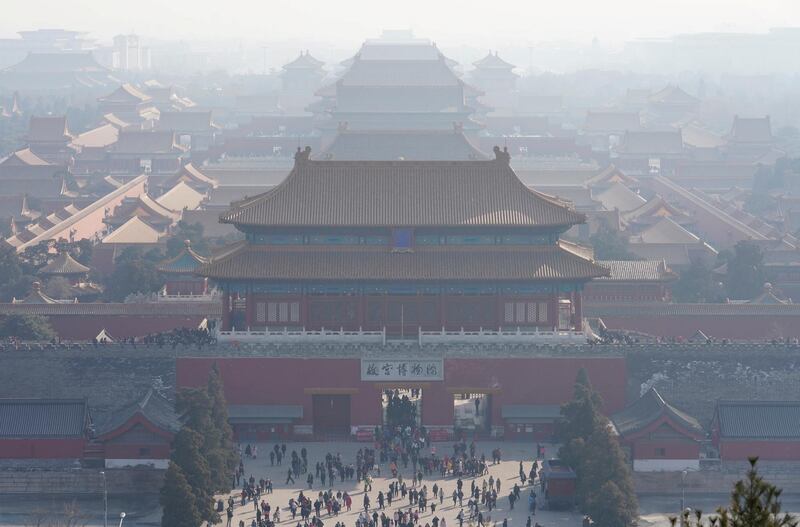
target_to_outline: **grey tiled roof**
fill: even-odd
[[[242,245],[239,249],[198,269],[195,273],[212,278],[355,280],[538,280],[587,279],[604,275],[607,271],[591,261],[555,245],[508,249],[454,248],[420,248],[413,252],[393,253],[387,247],[318,249],[277,249],[267,246]]]
[[[621,411],[613,415],[611,419],[620,435],[627,435],[642,429],[657,420],[663,415],[667,415],[673,422],[694,434],[701,434],[703,430],[697,419],[677,409],[666,402],[655,388],[651,388],[648,392]]]
[[[716,416],[718,420],[719,431],[722,438],[737,439],[751,438],[800,439],[800,401],[718,401]]]
[[[599,278],[608,281],[666,281],[675,277],[675,274],[670,271],[663,260],[602,260],[595,263],[610,269],[610,276]]]
[[[339,133],[331,144],[322,155],[323,160],[328,156],[334,160],[396,160],[400,159],[411,160],[485,160],[489,157],[472,145],[462,132],[452,131],[403,131],[387,132],[375,131],[351,132],[345,131]]]
[[[585,218],[562,202],[539,193],[525,186],[506,162],[501,160],[481,161],[321,161],[308,160],[297,162],[289,176],[277,187],[258,196],[235,204],[231,210],[221,216],[221,221],[243,226],[384,226],[393,227],[442,226],[496,226],[543,227],[567,226],[583,222]]]
[[[88,413],[86,401],[82,399],[66,399],[62,400],[40,399],[0,399],[0,438],[10,438],[83,437],[88,423]]]
[[[141,414],[146,419],[154,425],[163,430],[174,433],[179,431],[181,424],[173,404],[151,388],[142,398],[114,412],[97,434],[101,436],[117,429],[137,414]]]

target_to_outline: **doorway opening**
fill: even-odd
[[[484,393],[458,393],[454,395],[454,427],[465,432],[476,434],[490,433],[491,417],[491,395]]]
[[[350,401],[350,395],[340,395],[314,394],[312,398],[313,426],[314,434],[318,437],[347,437],[350,433],[351,422]]]
[[[383,425],[394,433],[406,428],[415,429],[420,428],[422,421],[422,388],[387,388],[382,391],[381,401],[382,407]]]

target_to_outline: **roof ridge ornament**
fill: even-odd
[[[302,163],[306,162],[309,160],[311,152],[311,146],[307,146],[303,149],[298,147],[294,157],[296,165]]]
[[[495,156],[495,161],[503,162],[505,164],[510,165],[510,160],[511,156],[509,152],[507,147],[505,147],[501,150],[499,146],[495,145],[493,149]]]

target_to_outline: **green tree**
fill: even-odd
[[[174,234],[168,238],[166,245],[166,256],[171,257],[176,255],[183,249],[186,240],[189,240],[193,249],[200,254],[207,255],[209,251],[207,239],[204,236],[204,229],[201,223],[190,223],[180,220],[176,226]]]
[[[56,299],[70,299],[73,291],[69,281],[62,276],[53,276],[52,278],[48,279],[44,287],[45,294],[50,297]]]
[[[797,527],[800,523],[798,519],[787,513],[783,513],[780,501],[782,490],[764,479],[757,471],[757,458],[749,458],[750,468],[745,479],[739,481],[734,485],[729,506],[717,508],[717,515],[704,519],[701,511],[697,510],[693,514],[688,511],[682,511],[682,520],[681,524],[687,527],[702,527],[706,525],[710,527]],[[670,522],[674,527],[677,523],[677,517],[671,517]]]
[[[750,466],[746,479],[738,481],[734,486],[729,507],[719,511],[720,522],[729,522],[730,527],[794,527],[798,525],[798,521],[788,514],[782,514],[780,499],[783,490],[765,480],[757,471],[757,458],[750,458]]]
[[[185,426],[176,434],[173,440],[173,447],[171,461],[180,468],[192,490],[195,505],[202,520],[216,522],[217,515],[213,508],[213,496],[214,492],[209,465],[201,452],[203,438],[195,431]]]
[[[6,338],[11,337],[17,338],[21,340],[40,341],[48,341],[53,339],[56,335],[47,318],[38,315],[24,314],[14,314],[3,317],[0,321],[0,337]]]
[[[214,491],[225,492],[230,489],[230,472],[227,468],[229,462],[226,452],[221,449],[222,439],[222,432],[212,416],[214,411],[212,407],[215,403],[209,395],[209,389],[185,388],[179,392],[177,410],[185,417],[185,426],[197,433],[201,439],[200,448],[201,454],[208,464],[212,480],[212,487]]]
[[[601,412],[601,398],[592,388],[587,372],[582,368],[577,374],[572,401],[563,405],[561,411],[563,418],[558,431],[562,445],[558,456],[575,470],[577,477],[577,499],[582,510],[590,515],[600,527],[625,527],[634,523],[638,508],[629,467],[616,437],[612,435],[608,420]]]
[[[198,527],[202,520],[200,512],[196,504],[193,491],[181,469],[176,463],[170,462],[166,472],[164,482],[160,492],[160,503],[162,507],[162,518],[161,523],[162,527]]]
[[[744,300],[750,299],[761,293],[765,280],[763,265],[763,255],[759,247],[751,241],[741,241],[734,246],[734,251],[727,263],[727,271],[726,288],[730,298]]]
[[[121,302],[129,295],[137,293],[148,293],[157,292],[163,285],[163,281],[157,269],[156,263],[160,253],[149,252],[144,254],[139,250],[134,248],[127,248],[120,256],[115,263],[114,270],[108,278],[105,284],[106,288],[105,293],[107,300]]]
[[[638,505],[633,485],[631,471],[617,438],[611,433],[607,420],[592,433],[586,441],[586,447],[581,456],[581,464],[578,471],[578,499],[587,513],[598,523],[598,527],[613,527],[631,525],[637,516]],[[626,523],[614,522],[601,524],[598,517],[618,518],[628,518]],[[610,482],[613,486],[607,487]]]
[[[5,301],[10,301],[15,292],[15,288],[23,276],[23,272],[20,260],[14,248],[7,246],[0,246],[0,293]]]
[[[639,260],[639,258],[629,250],[629,242],[628,238],[623,232],[609,228],[607,225],[602,225],[590,238],[590,243],[594,250],[594,255],[596,259],[603,260]]]
[[[581,464],[579,460],[584,443],[599,426],[604,418],[600,415],[601,398],[592,388],[586,369],[582,368],[578,371],[575,382],[573,400],[562,405],[561,412],[563,419],[559,425],[557,432],[562,445],[559,451],[559,457],[571,466],[575,467]]]
[[[671,290],[673,299],[677,302],[699,303],[702,302],[717,302],[721,300],[720,296],[721,292],[720,288],[713,279],[712,272],[708,265],[701,259],[693,259],[689,267],[680,273],[678,280],[673,283]]]
[[[634,525],[636,518],[636,508],[630,506],[630,496],[625,493],[612,481],[606,481],[592,497],[592,499],[587,508],[588,513],[594,522],[595,527],[616,527]]]
[[[212,475],[216,492],[229,492],[231,488],[232,475],[238,463],[238,457],[234,451],[232,439],[233,433],[230,424],[222,377],[215,362],[210,373],[207,385],[207,393],[210,404],[210,419],[213,432],[213,449],[209,454],[209,463],[212,469]]]

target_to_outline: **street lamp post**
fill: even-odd
[[[120,514],[120,518],[119,525],[118,527],[122,527],[125,516],[126,518],[126,514],[125,512],[121,512]]]
[[[683,470],[681,474],[681,503],[680,507],[681,515],[681,525],[684,525],[685,521],[684,522],[685,499],[685,480],[688,473],[688,470]]]
[[[100,473],[103,479],[103,490],[104,512],[104,527],[108,527],[108,511],[107,490],[107,486],[106,475],[104,471],[101,471]]]

